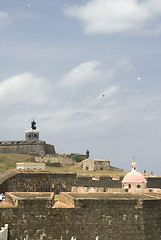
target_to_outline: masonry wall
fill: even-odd
[[[161,231],[159,223],[161,208],[160,200],[145,200],[141,202],[138,200],[88,200],[81,201],[82,207],[61,209],[59,208],[48,208],[42,204],[32,206],[32,205],[28,204],[26,209],[22,207],[20,208],[0,208],[0,224],[7,223],[9,224],[9,240],[22,240],[25,238],[29,240],[39,239],[46,240],[70,240],[72,236],[79,240],[95,240],[97,235],[100,240],[124,240],[122,239],[131,240],[152,240],[156,239],[159,240],[161,235]]]
[[[47,153],[54,154],[55,152],[54,146],[52,145],[47,144],[43,141],[37,141],[33,140],[31,141],[12,141],[0,142],[0,153],[19,153],[24,154],[35,153],[39,155],[43,155]]]
[[[25,172],[20,172],[13,176],[9,177],[3,181],[1,181],[0,188],[0,193],[3,192],[3,193],[8,192],[17,192],[15,191],[24,192],[33,192],[31,191],[38,192],[54,192],[57,194],[60,192],[64,191],[64,192],[68,191],[70,192],[72,187],[86,187],[103,188],[105,192],[107,188],[120,188],[122,187],[121,183],[121,179],[116,180],[109,176],[98,176],[97,178],[90,176],[78,175],[75,173],[66,173],[40,172],[33,172],[23,171]],[[152,186],[156,188],[161,188],[161,185],[160,180],[155,181],[151,182],[151,178],[148,179],[148,187]]]
[[[75,184],[76,178],[76,174],[74,173],[67,173],[69,174],[63,173],[42,172],[37,173],[33,172],[22,172],[18,174],[17,175],[10,178],[1,184],[0,189],[0,191],[4,193],[7,192],[54,192],[57,194],[61,191],[70,191],[72,186]]]
[[[143,207],[144,207],[143,216],[145,228],[144,235],[145,233],[145,240],[150,240],[157,239],[157,240],[161,239],[161,200],[159,201],[152,201],[146,202],[145,200]]]
[[[121,181],[120,179],[116,180],[113,180],[112,177],[108,176],[101,176],[97,179],[93,178],[95,177],[92,178],[92,176],[87,176],[80,175],[77,179],[76,186],[89,187],[102,187],[107,188],[109,187],[114,188],[118,188],[122,187]]]
[[[146,178],[147,182],[147,187],[150,188],[161,188],[161,177],[148,177]]]
[[[108,176],[106,177],[100,176],[99,180],[95,180],[91,178],[93,177],[87,176],[79,176],[78,177],[76,173],[64,173],[40,172],[36,172],[38,173],[25,171],[19,173],[13,177],[9,178],[0,185],[0,192],[26,192],[54,192],[57,194],[61,191],[70,192],[72,187],[74,186],[79,187],[79,186],[84,187],[101,187],[105,189],[109,187],[116,188],[122,187],[121,186],[121,181],[119,180],[114,180],[110,177]]]

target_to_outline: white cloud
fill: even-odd
[[[9,23],[9,14],[6,12],[4,12],[0,11],[0,28],[2,28],[7,24]]]
[[[161,15],[161,4],[159,0],[146,0],[142,1],[134,0],[90,0],[83,6],[73,6],[64,9],[64,13],[69,16],[77,19],[83,22],[84,29],[86,33],[105,33],[110,34],[123,32],[134,33],[148,33],[152,31],[158,33],[161,29],[161,25],[159,19]]]
[[[90,61],[88,62],[84,62],[79,65],[75,67],[69,72],[65,74],[62,78],[60,82],[61,87],[66,87],[73,88],[83,86],[86,88],[88,84],[93,84],[94,87],[98,82],[100,86],[101,85],[101,81],[106,78],[106,79],[110,79],[113,77],[115,70],[116,69],[104,67],[102,63],[95,61]]]
[[[3,102],[3,105],[10,104],[15,104],[19,105],[26,104],[32,104],[41,105],[41,104],[46,102],[48,98],[47,95],[48,89],[49,89],[44,78],[40,78],[30,73],[24,73],[9,78],[4,80],[0,83],[0,101]]]
[[[98,69],[98,65],[99,67],[100,63],[95,61],[91,61],[89,62],[85,62],[76,67],[75,67],[68,73],[64,75],[61,81],[61,85],[65,87],[67,86],[69,87],[74,86],[80,84],[84,84],[89,81],[90,81],[94,78],[95,78],[99,75],[100,71]]]

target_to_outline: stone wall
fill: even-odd
[[[43,141],[38,141],[40,140],[34,141],[36,140],[32,140],[28,141],[6,141],[0,142],[0,153],[12,153],[31,154],[45,155],[47,153],[54,154],[55,152],[54,146],[52,145],[47,144]]]
[[[28,200],[26,205],[22,204],[24,200],[21,198],[21,204],[16,206],[3,208],[0,207],[0,224],[8,223],[9,227],[9,240],[24,240],[22,239],[35,240],[37,239],[42,240],[70,240],[72,236],[79,240],[95,240],[97,235],[100,240],[120,240],[124,239],[129,240],[152,240],[156,239],[159,240],[161,235],[160,219],[161,205],[161,200],[157,199],[140,198],[140,196],[135,196],[134,198],[128,197],[119,198],[115,193],[115,198],[94,198],[82,199],[76,198],[75,207],[71,208],[55,208],[51,207],[51,204],[46,204],[46,201],[35,201],[32,199]]]
[[[42,172],[44,171],[40,172],[34,173],[36,172],[31,172],[25,171],[27,172],[21,172],[15,176],[12,177],[8,179],[0,185],[0,191],[4,193],[5,192],[54,192],[57,194],[61,191],[70,191],[73,184],[74,186],[76,179],[76,174],[72,173],[70,174],[62,173]]]
[[[44,156],[36,156],[34,160],[36,161],[34,162],[40,163],[44,162],[46,165],[51,166],[55,166],[57,163],[57,166],[62,167],[60,166],[64,166],[75,165],[76,162],[73,157],[70,156],[66,154],[60,154],[62,155],[56,154],[47,154]]]
[[[62,191],[71,191],[72,186],[80,187],[96,187],[109,188],[107,187],[117,188],[121,187],[121,181],[119,180],[114,180],[109,176],[100,176],[98,179],[90,176],[84,176],[78,175],[75,173],[57,173],[41,171],[33,171],[33,172],[29,170],[18,170],[21,171],[14,176],[9,178],[0,184],[0,192],[32,192],[30,191],[37,192],[54,192],[57,194]]]
[[[82,161],[82,167],[85,172],[85,170],[88,171],[95,171],[106,170],[110,170],[110,161],[105,160],[101,159],[86,159]]]
[[[114,179],[110,176],[100,176],[96,178],[94,175],[94,177],[90,176],[78,175],[77,182],[76,181],[76,186],[89,187],[100,187],[109,188],[107,187],[116,188],[120,188],[121,186],[121,180],[119,179],[116,180]]]
[[[161,188],[161,177],[146,177],[147,183],[147,187],[150,188]]]
[[[75,173],[57,173],[38,170],[16,170],[14,171],[9,170],[3,171],[0,175],[0,193],[11,192],[17,192],[15,191],[22,192],[54,192],[57,194],[62,191],[71,191],[71,187],[78,187],[99,188],[103,188],[105,192],[107,188],[121,188],[121,178],[115,179],[110,176],[98,176],[78,175]],[[153,187],[159,188],[161,189],[160,181],[155,181]],[[150,185],[151,178],[147,178],[149,185]]]

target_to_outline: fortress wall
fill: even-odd
[[[146,240],[150,240],[157,239],[157,240],[161,239],[161,200],[159,201],[151,201],[147,202],[145,201],[143,205],[143,217],[145,228],[144,232]]]
[[[79,176],[78,177],[76,173],[58,173],[46,172],[42,171],[36,172],[29,171],[27,170],[22,172],[22,170],[14,176],[9,178],[0,184],[0,192],[33,192],[54,192],[58,195],[60,191],[69,192],[70,192],[72,187],[89,187],[100,188],[100,187],[104,189],[112,187],[113,188],[118,188],[122,185],[120,180],[112,180],[112,178],[107,176],[108,177],[100,177],[100,179],[96,180],[90,176]]]
[[[47,154],[44,156],[36,156],[35,158],[35,162],[43,162],[47,165],[51,166],[55,166],[56,162],[59,167],[62,166],[74,165],[75,164],[75,160],[73,158],[66,155],[57,155],[59,154],[53,155]]]
[[[20,170],[22,171],[16,172],[10,176],[4,178],[4,181],[1,181],[0,188],[0,192],[17,192],[15,191],[22,192],[54,192],[58,195],[60,191],[69,192],[70,192],[72,187],[74,187],[103,188],[105,192],[107,188],[121,188],[121,180],[117,180],[113,179],[109,176],[97,176],[97,178],[90,176],[78,175],[75,173],[57,173],[40,171],[36,172],[37,171],[31,171],[29,172],[28,170],[24,171]],[[160,183],[159,181],[154,183],[153,187],[154,185],[156,188],[156,183]],[[159,186],[158,188],[161,188],[161,183]]]
[[[150,188],[160,188],[161,190],[161,177],[148,177],[146,178],[147,182],[147,187]]]
[[[54,146],[47,144],[43,141],[33,141],[29,140],[31,141],[12,141],[0,142],[0,153],[17,153],[26,154],[33,153],[41,155],[45,155],[47,150],[48,153],[54,154],[55,152]]]
[[[76,184],[77,186],[88,187],[102,187],[106,188],[110,187],[115,188],[120,188],[121,186],[121,180],[113,180],[112,177],[108,176],[100,176],[99,179],[92,178],[91,176],[78,176],[77,182]]]
[[[143,200],[139,206],[139,199],[119,200],[111,200],[113,199],[106,200],[100,199],[96,200],[88,199],[84,199],[81,203],[84,207],[72,208],[52,208],[49,206],[44,205],[43,201],[39,203],[28,202],[27,209],[22,204],[20,208],[0,208],[0,224],[7,223],[9,226],[9,240],[35,239],[50,240],[70,240],[72,236],[79,240],[95,240],[97,235],[100,239],[107,240],[111,240],[115,239],[119,240],[123,239],[130,240],[149,240],[160,239],[161,233],[159,222],[161,207],[160,200]]]
[[[54,145],[46,144],[45,145],[45,154],[55,154],[55,150]]]
[[[71,187],[75,184],[76,178],[76,174],[74,173],[67,173],[69,174],[63,173],[39,172],[35,173],[36,172],[30,172],[26,171],[28,172],[21,172],[15,176],[12,177],[5,181],[1,184],[1,188],[3,193],[8,192],[54,192],[57,194],[61,191],[71,191]]]

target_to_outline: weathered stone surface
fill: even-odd
[[[36,140],[38,141],[32,140],[28,141],[6,141],[0,142],[0,153],[18,153],[25,154],[34,153],[39,155],[50,154],[54,154],[55,152],[54,146],[52,145],[46,144],[46,142],[44,141]]]
[[[57,194],[62,191],[67,192],[71,191],[71,187],[103,188],[105,192],[107,188],[121,188],[121,178],[117,180],[113,179],[109,176],[99,176],[98,178],[90,176],[78,175],[75,173],[57,173],[44,171],[32,170],[34,171],[24,170],[7,170],[1,172],[0,177],[0,192],[17,192],[15,191],[22,192],[54,192]],[[153,187],[161,188],[161,184],[159,180],[153,183],[152,181]],[[147,179],[149,186],[151,181],[152,178]]]
[[[62,240],[70,240],[72,236],[79,240],[95,240],[97,235],[99,239],[108,240],[152,240],[156,239],[159,240],[161,235],[161,220],[160,216],[161,208],[161,200],[142,195],[123,194],[103,195],[96,194],[91,196],[88,194],[82,196],[79,194],[70,195],[74,198],[75,208],[51,208],[53,207],[46,208],[44,201],[34,203],[34,200],[29,200],[27,205],[22,207],[17,206],[17,208],[0,208],[0,224],[7,223],[9,224],[9,240],[21,240],[25,238],[30,240],[37,239],[60,240],[62,235]],[[25,199],[21,199],[21,201],[25,201]],[[139,205],[141,207],[135,207]]]

